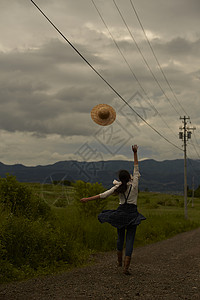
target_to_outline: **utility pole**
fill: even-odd
[[[190,140],[192,132],[189,130],[194,130],[197,128],[193,127],[194,128],[187,127],[187,120],[188,120],[191,118],[189,117],[183,116],[185,117],[180,117],[181,120],[183,120],[183,126],[178,129],[183,130],[183,132],[179,132],[179,138],[183,140],[184,144],[183,146],[184,148],[184,211],[186,220],[188,218],[187,209],[187,152],[186,154],[187,142],[189,138]]]

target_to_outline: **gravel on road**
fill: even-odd
[[[0,300],[61,300],[68,299],[73,300],[77,299],[90,300],[132,300],[136,299],[141,300],[151,299],[162,300],[173,300],[177,299],[200,300],[200,228],[191,231],[182,233],[174,237],[161,242],[134,249],[133,255],[130,268],[132,275],[128,276],[122,273],[122,268],[117,267],[116,260],[116,252],[101,253],[94,256],[95,262],[88,266],[80,268],[76,268],[70,271],[50,276],[46,276],[25,281],[0,285]]]

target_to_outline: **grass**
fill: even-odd
[[[191,202],[188,206],[188,218],[186,221],[184,214],[184,200],[182,196],[157,193],[144,192],[140,192],[138,199],[138,209],[147,219],[138,227],[135,244],[136,247],[163,240],[185,231],[191,230],[200,226],[200,199],[196,198],[194,200],[194,208]],[[71,232],[71,234],[80,244],[84,244],[86,248],[92,251],[108,251],[116,248],[116,229],[108,224],[100,224],[97,219],[97,215],[87,218],[81,217],[72,199],[69,206],[68,204],[64,207],[59,207],[51,206],[58,217],[60,226],[66,231]],[[107,209],[115,209],[118,205],[118,198],[113,196],[108,198]],[[65,191],[66,196],[68,192],[73,198],[73,190],[68,187]],[[54,195],[57,198],[58,189]],[[63,192],[61,187],[59,187],[61,192]],[[50,190],[48,186],[46,190]]]
[[[117,237],[116,229],[108,224],[100,224],[97,218],[99,206],[90,207],[92,214],[86,215],[86,204],[81,204],[75,200],[75,192],[73,187],[47,184],[26,184],[31,187],[33,191],[33,195],[42,199],[52,208],[54,218],[46,223],[38,221],[31,222],[25,219],[9,218],[6,212],[2,211],[0,205],[0,233],[6,242],[2,245],[0,239],[0,252],[5,258],[5,265],[2,270],[6,273],[10,272],[10,277],[5,280],[19,280],[33,276],[50,273],[85,264],[92,253],[98,252],[115,250]],[[138,199],[138,209],[146,218],[137,229],[135,247],[143,246],[152,243],[166,239],[182,232],[191,230],[200,226],[200,198],[194,198],[194,208],[191,202],[188,206],[188,219],[186,220],[184,216],[184,200],[181,196],[156,193],[140,192]],[[27,261],[22,265],[16,265],[14,260],[8,257],[6,259],[6,253],[9,254],[13,248],[6,248],[6,243],[16,244],[20,256],[20,249],[26,249]],[[118,197],[112,196],[108,198],[106,209],[115,209],[118,205]],[[17,233],[20,238],[24,238],[22,245],[18,245],[19,239],[13,242],[12,239],[14,239]],[[42,256],[46,261],[42,259],[43,265],[37,264]],[[33,257],[35,262],[36,267],[32,269]],[[37,255],[37,247],[42,246]],[[5,231],[5,223],[9,231]],[[4,282],[2,277],[0,275],[0,281]],[[45,247],[45,253],[42,252]],[[34,249],[31,248],[33,243]]]

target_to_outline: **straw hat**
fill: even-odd
[[[95,123],[96,123],[102,126],[106,126],[112,124],[116,118],[116,113],[114,109],[110,106],[106,104],[99,104],[94,107],[91,112],[91,117]]]

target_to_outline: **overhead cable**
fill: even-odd
[[[120,48],[120,47],[115,39],[106,22],[103,17],[94,0],[91,0],[98,14],[107,30],[110,36],[118,50],[123,58],[129,69],[134,78],[137,82],[139,86],[144,93],[146,97],[147,97],[150,104],[153,108],[168,128],[172,133],[175,136],[177,136],[169,126],[167,122],[164,120],[162,116],[156,108],[152,102],[144,88],[139,80],[136,75],[129,63],[125,56]]]
[[[166,76],[160,64],[153,48],[149,40],[144,28],[137,12],[132,0],[130,0],[131,6],[135,14],[140,25],[145,37],[148,44],[156,61],[161,72],[165,80],[173,95],[175,99],[185,114],[188,115],[187,113],[181,104],[173,90],[171,85]]]
[[[198,152],[196,147],[197,145],[197,147],[200,147],[199,142],[198,144],[197,138],[195,132],[195,130],[193,130],[193,136],[195,140],[196,144],[196,145],[195,147],[195,144],[193,143],[189,143],[187,144],[191,144],[193,147],[199,159],[200,159],[200,156]],[[191,125],[191,122],[190,123]]]
[[[199,173],[198,175],[193,164],[193,161],[195,161],[187,156],[187,159],[190,165],[193,170],[193,174],[196,175],[197,178],[199,178]]]
[[[193,146],[194,149],[196,153],[198,158],[200,159],[200,156],[196,148],[195,144],[194,144],[190,142],[191,143],[187,143],[192,146]]]
[[[48,17],[33,0],[30,0],[33,4],[40,12],[53,27],[62,37],[72,48],[85,62],[97,75],[101,78],[116,95],[134,112],[140,119],[154,131],[161,137],[166,141],[178,149],[182,151],[184,151],[182,149],[168,139],[164,136],[156,129],[143,118],[138,112],[133,109],[130,105],[116,90],[95,68],[80,52],[65,36],[56,26]]]
[[[160,83],[154,74],[151,68],[143,54],[143,53],[140,48],[133,35],[129,27],[120,10],[115,0],[113,0],[113,2],[115,6],[116,7],[119,14],[129,33],[137,48],[140,54],[141,55],[144,62],[149,70],[155,81],[165,97],[168,101],[169,103],[178,115],[180,116],[179,112],[178,111],[174,105],[173,105],[168,97],[165,92]]]

